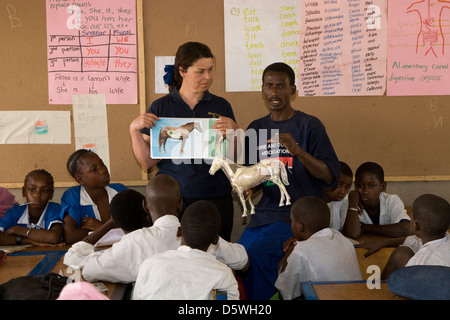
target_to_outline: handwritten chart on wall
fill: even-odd
[[[450,25],[450,1],[430,1],[396,0],[389,2],[389,16],[388,21],[390,32],[388,39],[388,76],[387,95],[448,95],[450,88],[449,64],[450,60]]]
[[[225,46],[226,91],[230,92],[245,91],[260,91],[262,84],[262,74],[265,67],[272,63],[280,61],[289,64],[297,74],[298,66],[300,28],[301,6],[299,1],[289,0],[224,0]]]
[[[371,95],[383,95],[386,87],[386,62],[387,22],[387,0],[369,0],[364,1],[346,0],[342,1],[332,0],[321,1],[305,0],[303,4],[301,23],[300,55],[298,92],[299,96],[323,96],[334,95],[338,96]]]
[[[49,100],[49,104],[72,104],[72,95],[81,94],[106,94],[107,104],[137,104],[137,94],[136,5],[135,0],[47,0],[47,29]]]

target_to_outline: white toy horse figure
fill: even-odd
[[[190,122],[178,127],[165,127],[160,130],[159,137],[159,151],[161,154],[161,147],[162,145],[165,153],[166,151],[165,145],[168,138],[176,140],[181,140],[180,153],[184,153],[184,147],[185,143],[193,129],[197,129],[199,132],[203,132],[199,122]]]
[[[290,197],[284,185],[289,185],[287,174],[284,163],[278,159],[265,159],[254,165],[250,166],[240,166],[230,161],[225,158],[216,156],[213,161],[209,173],[213,176],[219,168],[221,168],[230,181],[231,185],[237,193],[243,207],[243,217],[247,217],[247,209],[244,192],[268,180],[274,183],[279,187],[281,195],[279,206],[290,204]],[[251,208],[251,214],[255,214],[255,208],[249,196],[249,201]]]

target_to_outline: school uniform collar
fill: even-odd
[[[94,202],[86,191],[83,186],[81,186],[80,195],[80,205],[85,206],[89,205],[96,206]],[[115,195],[117,192],[116,190],[108,186],[106,186],[105,189],[107,191],[109,203],[110,203],[112,199]]]
[[[178,217],[174,216],[176,215],[169,214],[165,214],[167,215],[162,216],[156,220],[153,224],[153,226],[159,226],[164,225],[175,224],[179,225],[180,223]]]
[[[333,234],[333,232],[331,228],[327,227],[327,228],[322,229],[313,234],[310,238],[317,237],[328,238],[332,238]]]
[[[446,242],[449,241],[449,235],[447,232],[446,235],[442,238],[426,242],[422,247],[425,247],[431,245],[438,245]]]
[[[46,206],[37,223],[36,224],[32,223],[30,223],[30,218],[28,209],[28,205],[20,205],[22,206],[26,206],[26,207],[22,215],[19,219],[17,223],[18,224],[22,224],[27,225],[27,227],[34,229],[45,229],[45,222],[44,218],[46,211],[48,207],[48,202]]]

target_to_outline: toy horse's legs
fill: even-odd
[[[269,180],[274,183],[279,187],[281,196],[279,206],[287,205],[291,204],[290,199],[290,197],[284,185],[278,177],[272,175],[270,179]]]
[[[251,215],[255,214],[255,207],[251,199],[251,197],[249,197],[248,201],[251,207],[251,211],[250,212]]]
[[[235,185],[233,185],[234,188],[240,199],[240,201],[243,207],[243,213],[242,217],[246,217],[247,215],[247,210],[246,203],[243,190],[242,190],[238,187]]]

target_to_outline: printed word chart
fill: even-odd
[[[47,0],[47,36],[48,60],[49,104],[72,104],[72,95],[85,94],[106,94],[107,104],[137,104],[137,91],[136,12],[135,1],[125,0],[98,0],[94,1],[72,0]]]
[[[262,73],[267,66],[275,62],[284,62],[290,65],[297,74],[299,59],[300,22],[301,14],[301,3],[293,0],[288,1],[270,0],[261,1],[257,0],[224,0],[225,16],[225,54],[226,76],[226,91],[230,92],[237,91],[260,91],[262,87]]]
[[[298,92],[299,96],[316,96],[339,95],[343,96],[356,95],[383,95],[386,87],[387,4],[385,0],[347,0],[343,1],[331,0],[317,1],[309,0],[303,2],[301,25],[302,33],[300,43],[300,56]]]

